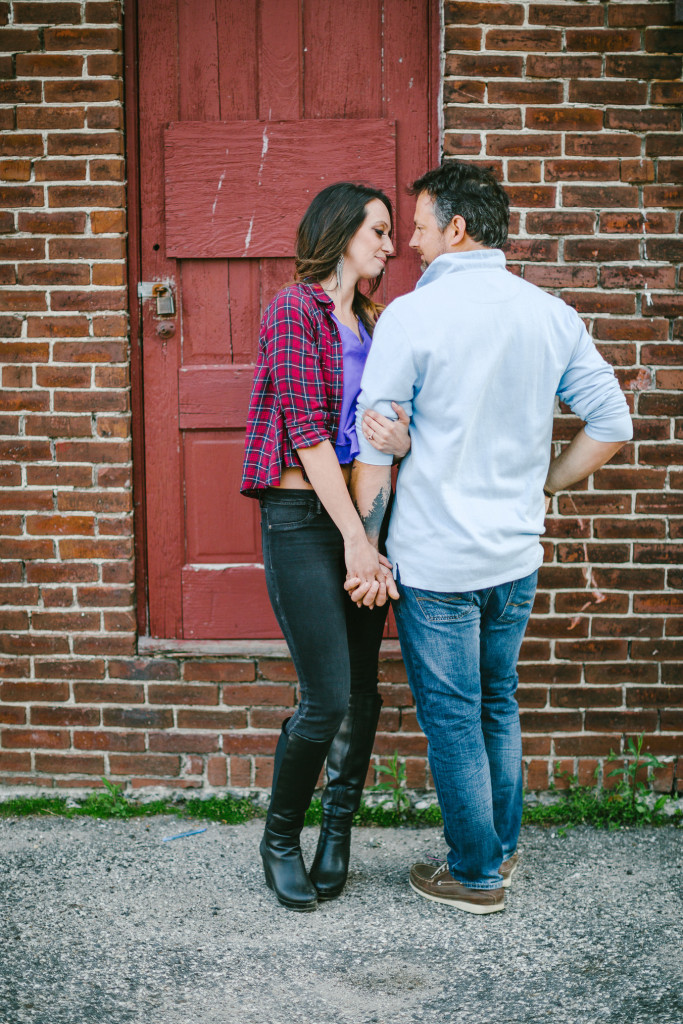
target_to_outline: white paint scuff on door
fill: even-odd
[[[261,156],[260,164],[258,174],[257,185],[261,186],[262,176],[269,145],[268,132],[268,125],[266,125],[263,132]],[[251,242],[252,233],[255,216],[255,211],[251,217],[247,233],[245,239],[245,246],[243,256],[246,256]]]
[[[214,200],[212,207],[212,220],[215,215],[218,198],[224,182],[227,172],[227,167],[222,173],[219,180]],[[225,153],[226,156],[229,155],[229,150],[230,149],[226,148]]]

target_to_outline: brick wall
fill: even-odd
[[[681,125],[683,29],[672,26],[674,4],[617,2],[494,3],[446,2],[445,154],[494,167],[508,188],[515,211],[508,257],[516,273],[566,299],[583,317],[601,352],[614,365],[635,416],[635,439],[587,485],[555,499],[547,531],[540,591],[522,655],[520,696],[530,789],[547,784],[550,759],[589,780],[600,759],[630,734],[646,733],[650,750],[672,759],[683,752],[683,573],[681,569],[683,497],[683,369],[683,303],[677,291],[683,254],[679,220],[683,203]],[[565,409],[556,421],[556,440],[570,439],[580,425]],[[670,784],[674,765],[662,775],[662,786]]]
[[[0,786],[92,787],[102,774],[136,788],[159,785],[181,788],[268,786],[279,725],[296,700],[292,663],[276,649],[243,650],[239,656],[137,653],[135,630],[129,371],[127,320],[120,4],[116,2],[23,2],[1,3],[0,170],[0,332],[3,336],[0,440]],[[548,531],[541,589],[519,669],[528,788],[546,788],[556,761],[588,782],[610,749],[621,751],[628,735],[645,731],[650,749],[668,760],[660,787],[683,775],[683,720],[681,518],[683,511],[681,364],[682,305],[675,288],[683,246],[677,230],[680,204],[680,31],[670,27],[672,3],[446,3],[445,153],[494,166],[508,185],[515,210],[509,256],[515,271],[561,295],[579,310],[619,375],[636,415],[636,439],[588,485],[556,499]],[[390,649],[379,666],[384,701],[375,756],[400,752],[414,788],[428,784],[425,751],[400,657]],[[565,411],[557,418],[557,439],[568,439],[579,426]]]

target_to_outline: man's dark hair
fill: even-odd
[[[443,232],[454,217],[459,214],[465,220],[468,233],[472,239],[489,247],[498,248],[505,244],[507,237],[509,218],[509,200],[507,194],[491,172],[471,164],[455,161],[449,161],[423,175],[415,181],[409,191],[414,196],[426,191],[434,201],[434,212],[439,228]]]

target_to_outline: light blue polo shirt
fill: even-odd
[[[424,273],[414,291],[393,301],[379,318],[363,377],[357,420],[361,462],[382,466],[392,459],[376,451],[363,436],[359,423],[368,407],[395,418],[390,401],[400,402],[411,417],[411,450],[401,463],[387,545],[388,555],[405,585],[429,590],[458,592],[476,590],[524,577],[539,567],[543,557],[539,537],[544,531],[544,486],[550,459],[555,397],[559,396],[586,425],[588,436],[602,442],[626,441],[633,436],[628,407],[611,367],[599,355],[578,314],[569,305],[507,271],[503,251],[489,249],[439,255]]]

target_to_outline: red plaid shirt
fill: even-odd
[[[265,312],[261,323],[258,355],[248,417],[243,475],[241,492],[252,497],[258,497],[259,490],[279,484],[283,468],[302,468],[295,449],[317,445],[326,439],[334,442],[338,432],[343,388],[343,363],[341,338],[332,318],[333,302],[318,284],[301,282],[287,287],[278,293]]]

